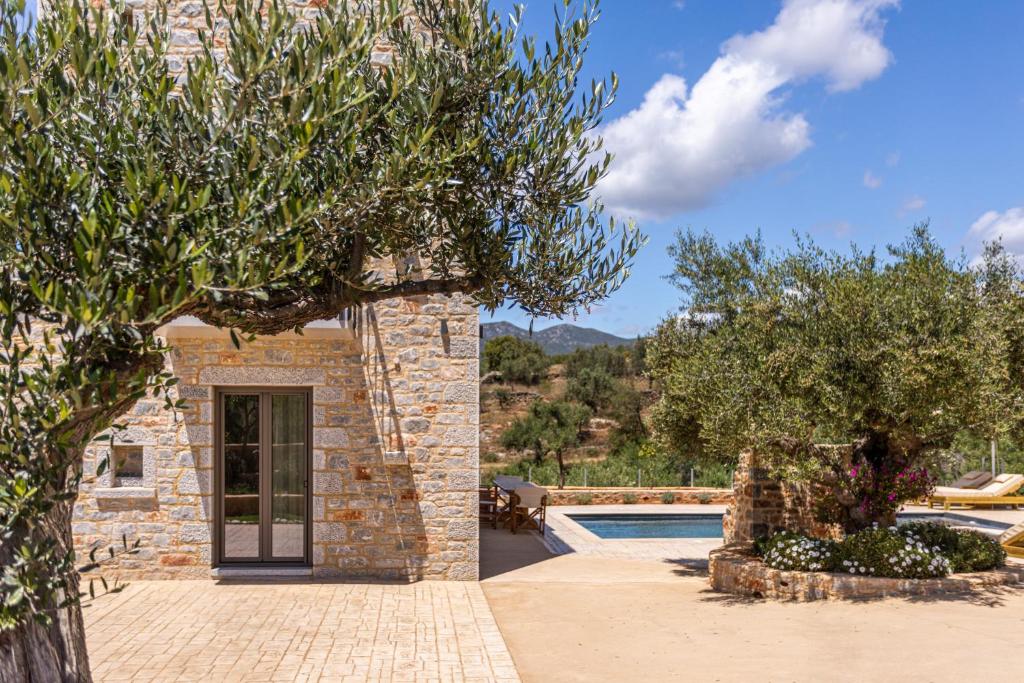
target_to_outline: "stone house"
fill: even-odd
[[[234,346],[227,332],[184,317],[159,330],[171,348],[165,367],[178,378],[177,397],[185,401],[185,410],[168,410],[162,397],[140,400],[125,421],[127,429],[89,447],[72,531],[80,560],[91,549],[139,540],[137,553],[119,556],[107,573],[150,578],[221,575],[250,572],[393,579],[476,579],[478,570],[478,510],[479,320],[476,308],[466,297],[435,295],[380,302],[307,327],[302,335],[287,333]],[[199,48],[197,32],[205,24],[203,4],[196,0],[169,0],[167,17],[171,30],[169,63],[173,72],[183,73],[189,55]],[[323,4],[316,0],[290,0],[296,12],[313,16]],[[127,0],[131,9],[144,12],[153,0]],[[374,62],[387,62],[386,46],[374,53]],[[111,467],[97,477],[98,464],[106,458]]]
[[[184,317],[160,330],[172,349],[165,365],[178,379],[177,392],[187,409],[170,411],[161,397],[141,400],[124,421],[128,428],[88,448],[83,485],[75,511],[74,534],[80,558],[94,546],[120,545],[122,535],[140,544],[137,553],[120,556],[110,574],[152,578],[225,575],[234,567],[326,576],[398,579],[476,579],[478,554],[478,312],[465,297],[436,296],[380,302],[339,320],[313,323],[300,335],[287,333],[234,346],[227,332]],[[97,464],[107,457],[111,467],[96,477]]]

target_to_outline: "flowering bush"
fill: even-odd
[[[953,573],[960,572],[985,571],[1004,566],[1006,561],[1006,551],[997,540],[976,531],[970,530],[955,529],[946,525],[929,522],[913,522],[901,526],[899,530],[912,533],[919,538],[925,546],[940,546],[944,555],[950,559]]]
[[[894,578],[934,578],[947,576],[950,572],[981,571],[1002,566],[1005,562],[1005,552],[997,541],[974,531],[956,529],[934,522],[916,522],[896,527],[873,527],[850,535],[840,542],[814,539],[791,532],[781,532],[755,543],[755,550],[769,567],[784,570],[840,572],[858,575]]]
[[[783,532],[773,536],[760,546],[760,551],[767,565],[776,569],[804,571],[835,571],[836,543],[832,541],[814,539],[794,533]]]
[[[855,574],[896,578],[934,578],[947,576],[952,568],[951,562],[942,552],[942,548],[936,545],[928,546],[917,533],[897,527],[873,527],[848,536],[839,546],[839,571]]]
[[[926,467],[912,467],[905,464],[886,462],[877,468],[864,463],[851,467],[845,477],[841,477],[833,489],[819,503],[819,517],[825,521],[841,521],[849,532],[867,526],[871,520],[891,520],[896,518],[896,513],[905,502],[926,498],[935,486],[935,479]]]

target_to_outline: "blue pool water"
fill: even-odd
[[[570,514],[570,518],[599,537],[605,539],[672,538],[714,538],[722,536],[722,514]]]
[[[686,538],[721,538],[722,534],[722,514],[571,514],[567,516],[602,539]],[[1009,524],[965,516],[952,513],[936,514],[909,513],[899,515],[899,522],[920,521],[924,520],[939,522],[959,527],[973,528],[985,533],[996,535],[1010,526]]]

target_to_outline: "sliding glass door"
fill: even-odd
[[[305,390],[282,390],[226,389],[218,392],[217,488],[216,515],[218,527],[217,541],[219,562],[284,562],[305,563],[308,558],[309,473],[310,437],[310,393]]]

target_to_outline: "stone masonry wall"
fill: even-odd
[[[356,338],[309,338],[291,334],[259,339],[236,350],[226,335],[168,339],[173,348],[166,365],[180,380],[177,390],[189,407],[176,415],[164,409],[162,399],[142,399],[125,421],[130,428],[114,442],[143,445],[145,463],[143,480],[119,487],[108,473],[96,478],[96,464],[108,451],[107,444],[95,444],[87,453],[83,486],[76,508],[74,534],[80,557],[95,545],[119,544],[121,535],[140,540],[140,552],[122,558],[107,572],[156,578],[207,575],[212,562],[214,434],[214,387],[267,384],[313,388],[313,542],[312,561],[315,575],[344,577],[470,579],[477,578],[478,390],[478,314],[466,298],[438,296],[389,301],[366,308]]]
[[[818,537],[835,537],[839,531],[835,528],[817,521],[814,514],[815,494],[813,487],[809,485],[781,482],[770,477],[767,469],[760,466],[755,455],[748,451],[740,455],[738,466],[734,473],[734,497],[723,519],[723,533],[725,543],[748,542],[783,530],[796,531]]]
[[[727,504],[733,501],[733,489],[690,487],[674,488],[666,487],[634,488],[567,487],[563,489],[549,487],[549,505],[558,505],[663,504]]]

